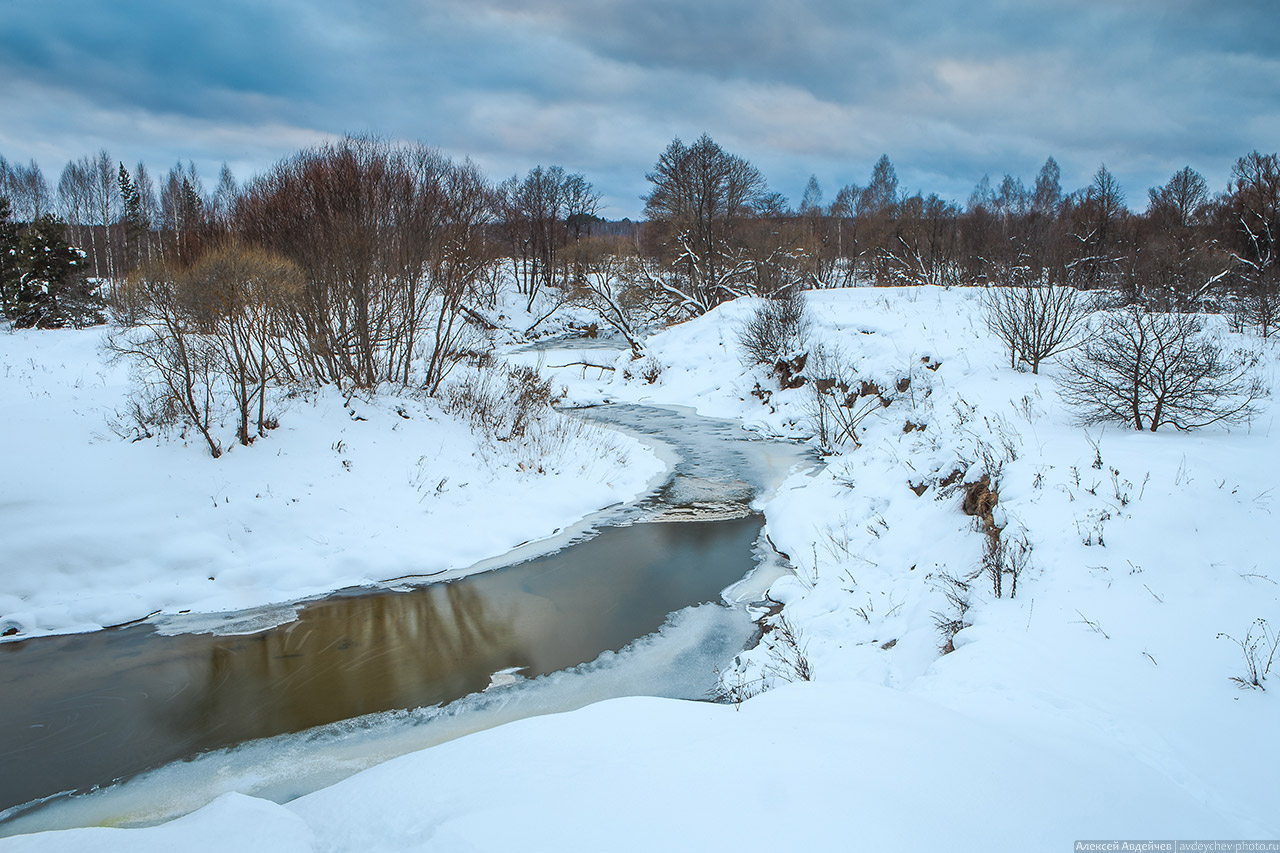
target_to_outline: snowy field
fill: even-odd
[[[1184,433],[1080,426],[1056,396],[1053,360],[1037,376],[1014,371],[981,320],[978,291],[922,289],[833,291],[810,294],[811,342],[838,349],[859,378],[876,384],[891,402],[862,421],[857,449],[847,446],[816,478],[797,474],[765,508],[769,536],[796,569],[772,586],[814,680],[797,678],[797,654],[771,635],[724,675],[739,697],[773,688],[736,706],[628,698],[507,725],[401,757],[284,805],[232,793],[169,825],[137,830],[89,829],[0,840],[0,850],[461,850],[844,849],[1067,850],[1080,839],[1280,839],[1280,710],[1273,690],[1244,690],[1230,679],[1247,675],[1242,641],[1259,618],[1280,627],[1280,589],[1275,512],[1280,442],[1269,397],[1249,424]],[[69,542],[67,553],[115,560],[102,590],[185,558],[177,543],[215,555],[254,542],[235,513],[266,485],[265,451],[286,451],[301,461],[270,488],[281,505],[311,488],[335,498],[345,481],[393,454],[373,442],[347,472],[330,443],[367,425],[402,420],[389,399],[357,409],[370,420],[355,423],[339,397],[283,414],[278,433],[217,463],[172,443],[140,448],[99,433],[110,380],[76,336],[7,337],[5,396],[31,413],[23,426],[7,420],[5,447],[25,449],[10,464],[5,565],[42,558],[50,541]],[[555,364],[584,359],[616,369],[564,368],[555,373],[577,403],[611,400],[683,405],[778,436],[810,433],[811,388],[778,391],[776,379],[742,368],[735,336],[754,304],[744,300],[652,337],[644,373],[622,356],[515,356]],[[1015,598],[982,573],[986,536],[961,508],[966,484],[992,474],[1003,541],[1026,544]],[[387,494],[378,527],[334,527],[344,516],[331,506],[322,522],[329,546],[363,554],[374,541],[394,566],[408,536],[383,530],[414,512]],[[34,631],[111,621],[106,608],[81,616],[50,581],[32,582],[48,603],[17,602]],[[594,507],[638,489],[651,473],[629,447],[633,481],[595,470]],[[157,520],[123,532],[131,496],[152,479],[159,492],[133,510],[184,502]],[[121,612],[193,602],[194,575],[164,600],[138,582],[159,604],[118,603]],[[1236,338],[1264,352],[1264,380],[1277,387],[1275,345]],[[278,553],[269,568],[302,588],[298,564]],[[536,494],[552,478],[492,470]],[[61,485],[35,447],[55,447]],[[181,482],[200,476],[201,489],[165,486],[167,469]],[[290,509],[273,503],[263,515],[284,525]],[[204,484],[251,482],[203,498]],[[46,573],[82,576],[44,556]],[[236,586],[209,595],[236,607]],[[590,506],[546,508],[572,518]],[[430,412],[417,408],[406,424],[422,424]],[[1280,686],[1280,662],[1265,686]]]

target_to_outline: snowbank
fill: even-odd
[[[161,827],[140,830],[86,829],[0,840],[5,851],[162,851],[188,849],[359,851],[662,850],[961,850],[1068,849],[1076,838],[1231,836],[1238,826],[1216,814],[1170,779],[1115,750],[1085,747],[1053,738],[1030,739],[905,693],[867,684],[792,685],[733,707],[643,698],[613,700],[567,714],[524,720],[387,762],[283,807],[238,794],[227,794],[201,811]]]
[[[1056,399],[1051,362],[1039,377],[1016,372],[982,325],[976,292],[922,288],[813,293],[814,337],[842,351],[859,376],[877,384],[892,402],[862,423],[859,448],[834,458],[820,476],[792,478],[766,508],[769,535],[796,569],[773,585],[816,681],[788,684],[787,651],[771,636],[726,674],[748,692],[776,687],[735,707],[630,698],[519,722],[391,761],[281,807],[230,794],[180,823],[129,832],[95,829],[0,841],[2,850],[167,849],[175,831],[186,841],[261,826],[261,849],[376,850],[431,849],[1066,849],[1077,838],[1280,838],[1275,779],[1280,757],[1275,691],[1241,690],[1230,679],[1245,671],[1240,640],[1257,618],[1280,626],[1280,585],[1272,511],[1280,451],[1271,404],[1245,428],[1150,434],[1080,428]],[[609,399],[686,405],[778,435],[805,433],[808,388],[780,392],[761,369],[744,373],[735,348],[736,329],[753,305],[743,300],[650,339],[651,383],[619,355],[612,370],[566,369],[559,374],[578,401]],[[982,564],[987,538],[962,510],[963,484],[990,475],[1003,539],[1030,549],[1015,595],[997,597]],[[1265,361],[1274,387],[1277,355],[1272,344]]]
[[[381,394],[349,397],[330,387],[277,401],[280,427],[248,447],[236,446],[225,428],[225,456],[212,460],[197,435],[127,442],[109,427],[127,409],[128,369],[104,363],[98,330],[0,333],[0,393],[7,404],[0,445],[6,448],[0,502],[0,567],[0,629],[21,638],[56,632],[91,630],[160,613],[174,631],[199,622],[171,618],[179,614],[242,610],[396,578],[447,577],[530,540],[549,538],[597,509],[636,497],[663,468],[659,460],[633,438],[552,415],[558,453],[538,469],[514,446],[496,451],[432,401]]]

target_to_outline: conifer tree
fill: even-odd
[[[0,195],[0,315],[12,317],[12,311],[16,306],[17,294],[20,284],[19,267],[17,262],[18,242],[18,229],[12,218],[12,209],[8,196]]]
[[[119,187],[122,207],[124,230],[124,270],[130,270],[141,258],[140,245],[146,234],[146,225],[143,212],[141,195],[122,162],[119,163]]]

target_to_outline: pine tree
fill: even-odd
[[[17,299],[20,282],[18,259],[18,231],[16,223],[12,219],[12,209],[8,196],[0,195],[0,314],[7,317],[12,316],[17,303]]]
[[[140,246],[147,229],[143,212],[141,194],[121,161],[119,167],[119,186],[123,212],[124,234],[124,269],[129,271],[141,258]],[[130,257],[131,249],[134,257]]]
[[[85,253],[71,246],[66,239],[66,224],[53,214],[44,213],[29,224],[18,240],[16,256],[18,271],[18,281],[12,306],[5,304],[18,327],[56,328],[81,321],[83,313],[76,304],[89,296],[84,286]],[[92,321],[100,321],[92,310]]]

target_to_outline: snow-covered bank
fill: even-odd
[[[597,509],[638,496],[664,468],[654,455],[632,438],[552,415],[562,427],[556,457],[533,465],[514,447],[494,450],[434,402],[386,394],[349,397],[331,388],[277,401],[280,427],[248,448],[225,442],[230,451],[213,460],[200,440],[150,439],[131,444],[114,434],[108,424],[126,410],[129,390],[126,367],[104,364],[99,330],[0,333],[0,395],[7,409],[0,431],[4,455],[0,503],[0,567],[0,630],[16,638],[99,628],[159,613],[240,611],[404,576],[447,576],[527,542],[552,536]]]
[[[816,477],[794,476],[765,509],[770,536],[797,568],[770,590],[799,634],[816,682],[786,684],[768,638],[728,676],[752,690],[769,680],[778,687],[735,708],[634,698],[520,722],[395,760],[281,807],[231,794],[178,823],[143,831],[84,830],[0,841],[0,849],[166,849],[218,843],[229,826],[255,849],[347,850],[460,849],[1067,849],[1073,840],[1093,838],[1280,838],[1275,771],[1280,762],[1275,691],[1241,690],[1230,680],[1245,669],[1239,644],[1257,618],[1280,625],[1280,590],[1273,511],[1280,447],[1271,400],[1248,426],[1180,434],[1080,428],[1055,395],[1052,361],[1036,376],[1015,372],[980,320],[978,292],[922,288],[813,293],[813,336],[842,351],[859,377],[876,383],[892,401],[861,423],[859,449],[848,449]],[[648,377],[619,359],[610,371],[576,367],[558,373],[578,402],[606,399],[686,405],[778,435],[806,432],[809,386],[784,392],[761,369],[744,376],[734,337],[753,306],[744,300],[651,338]],[[987,538],[962,510],[963,485],[992,476],[1004,541],[1030,546],[1015,596],[996,596],[982,565]],[[1246,341],[1265,350],[1266,379],[1277,386],[1275,345]]]
[[[859,449],[846,448],[818,477],[794,477],[766,509],[768,534],[798,570],[773,586],[820,682],[882,685],[986,721],[992,730],[1125,755],[1133,768],[1152,768],[1235,826],[1234,837],[1280,836],[1274,808],[1280,752],[1273,692],[1239,689],[1231,679],[1248,671],[1240,643],[1263,618],[1274,635],[1280,620],[1280,577],[1275,568],[1274,503],[1280,460],[1273,399],[1245,426],[1139,434],[1119,425],[1084,429],[1057,398],[1054,360],[1037,376],[1010,370],[1007,353],[985,328],[976,290],[915,288],[809,293],[810,341],[840,352],[857,377],[876,383],[893,403],[873,411],[859,428]],[[689,405],[710,416],[733,417],[764,433],[811,432],[812,385],[786,392],[761,368],[743,377],[735,338],[755,305],[744,299],[650,339],[649,356],[661,369],[654,383],[583,370],[561,376],[584,399],[625,399]],[[998,480],[996,518],[1010,547],[1028,546],[1026,565],[1012,600],[1007,576],[999,599],[982,569],[987,538],[961,509],[964,487],[988,472]],[[748,693],[777,682],[778,656],[766,641],[727,676]],[[1276,345],[1223,332],[1228,343],[1262,351],[1263,382],[1278,387]],[[1179,814],[1170,806],[1140,834],[1165,834]],[[950,639],[957,652],[944,655],[940,620],[967,625]],[[857,811],[885,825],[905,815]],[[814,737],[836,745],[844,733],[814,731]],[[961,614],[947,591],[957,592],[969,610]],[[1087,784],[1063,770],[1062,785]],[[1207,821],[1198,834],[1214,835]]]
[[[356,777],[281,807],[237,794],[226,795],[203,810],[171,824],[143,830],[90,829],[6,839],[0,848],[11,851],[161,850],[331,851],[690,850],[995,850],[1068,849],[1072,838],[1143,837],[1155,825],[1174,838],[1201,833],[1225,837],[1238,830],[1167,778],[1117,752],[1050,740],[1031,740],[901,692],[868,684],[794,685],[749,702],[741,708],[643,698],[614,700],[567,714],[525,720],[387,762]]]

